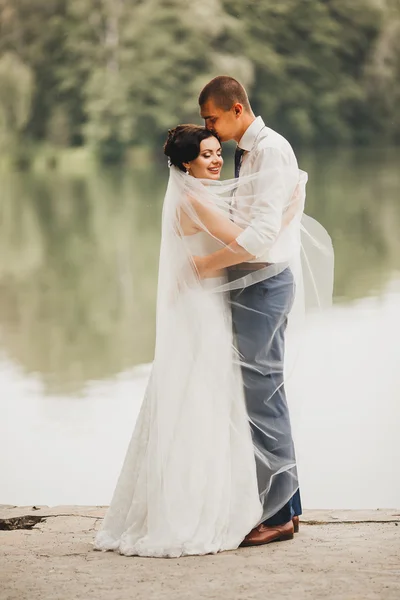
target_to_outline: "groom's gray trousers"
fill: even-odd
[[[248,287],[231,291],[231,300],[233,327],[238,351],[240,355],[247,410],[249,416],[255,450],[258,484],[260,494],[264,507],[264,524],[269,525],[278,525],[288,522],[296,515],[301,514],[301,504],[297,481],[297,470],[295,464],[295,455],[284,385],[284,339],[288,316],[294,300],[294,279],[291,271],[288,267],[278,274]],[[247,273],[233,268],[228,271],[230,280],[237,279]]]

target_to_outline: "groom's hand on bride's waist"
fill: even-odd
[[[246,262],[255,258],[255,256],[251,254],[235,240],[218,251],[208,255],[200,257],[196,256],[195,259],[195,265],[200,277],[202,278],[215,276],[231,266]]]
[[[215,277],[223,273],[225,269],[231,266],[251,260],[255,258],[255,256],[251,254],[235,240],[220,250],[206,256],[194,256],[193,259],[196,270],[200,279]]]

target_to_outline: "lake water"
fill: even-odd
[[[1,426],[0,449],[0,504],[107,504],[110,500],[144,392],[154,349],[156,284],[162,200],[168,173],[164,164],[150,168],[94,169],[81,174],[72,171],[0,174],[0,392]],[[336,254],[335,295],[333,308],[309,317],[297,362],[288,384],[304,505],[308,508],[357,508],[400,507],[399,448],[400,392],[400,149],[342,150],[300,153],[300,164],[309,174],[306,212],[320,221],[332,235]]]

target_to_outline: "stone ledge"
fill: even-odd
[[[319,509],[305,509],[300,521],[306,524],[357,523],[366,523],[370,522],[377,523],[400,522],[400,509],[351,510]],[[29,516],[42,517],[77,516],[97,519],[103,517],[107,508],[106,506],[88,506],[70,505],[48,506],[44,505],[24,506],[0,505],[0,519],[20,518]]]

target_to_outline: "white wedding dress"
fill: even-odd
[[[259,523],[262,511],[259,499],[253,446],[244,400],[240,369],[233,357],[230,307],[224,294],[211,291],[222,281],[218,278],[205,280],[202,284],[203,291],[187,289],[173,301],[177,304],[168,319],[168,348],[157,350],[147,390],[111,503],[94,543],[96,550],[115,550],[122,554],[157,557],[178,557],[184,555],[201,555],[237,548],[248,532]],[[192,255],[205,255],[217,250],[216,242],[207,234],[202,232],[185,238]]]

